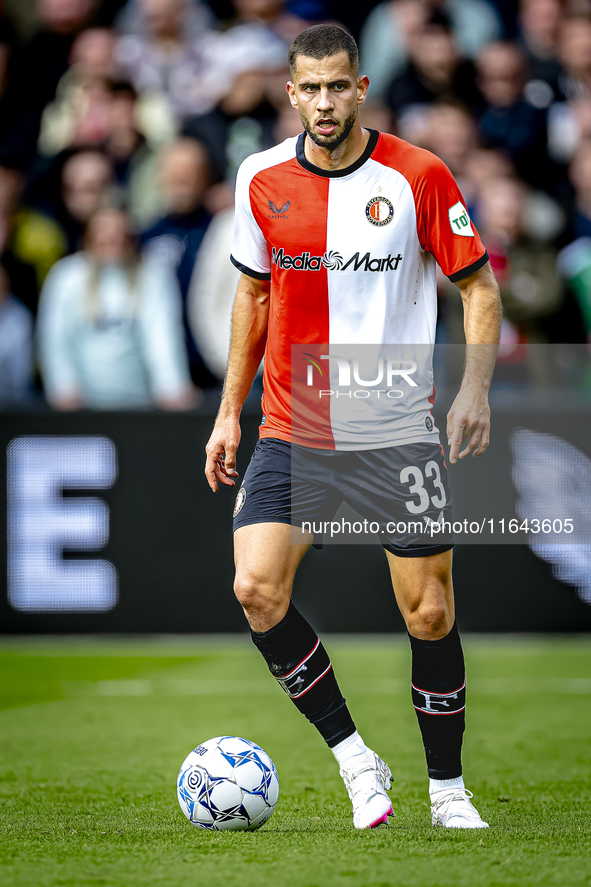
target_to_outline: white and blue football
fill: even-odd
[[[181,809],[189,821],[198,828],[213,830],[254,830],[264,824],[272,814],[279,798],[279,781],[275,765],[267,753],[254,742],[234,736],[223,736],[210,739],[196,747],[186,758],[181,766],[177,781],[177,794]]]

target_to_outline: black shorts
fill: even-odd
[[[236,498],[233,529],[257,523],[284,523],[294,526],[294,542],[302,530],[314,533],[314,547],[321,547],[318,542],[380,542],[386,549],[399,556],[410,557],[430,556],[453,548],[451,525],[451,499],[446,466],[440,444],[423,442],[372,450],[350,452],[315,449],[293,445],[278,439],[265,438],[258,441]],[[334,516],[344,503],[362,519],[355,521],[355,515]]]

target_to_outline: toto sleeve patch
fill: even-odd
[[[448,210],[449,219],[451,228],[454,234],[466,237],[474,237],[474,233],[467,210],[460,201],[458,202]]]

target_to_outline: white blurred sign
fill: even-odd
[[[591,606],[591,459],[560,436],[519,428],[511,432],[510,443],[514,459],[512,475],[519,497],[516,508],[520,519],[546,518],[554,531],[528,535],[528,545],[537,556],[551,564],[554,576],[561,581],[577,588],[580,598]],[[572,534],[560,532],[568,520],[573,528]]]
[[[23,436],[11,440],[7,450],[8,551],[8,601],[15,610],[33,612],[97,612],[111,610],[118,601],[118,578],[114,565],[105,559],[63,559],[63,550],[94,551],[102,549],[109,539],[109,508],[103,500],[95,497],[63,497],[63,489],[108,489],[117,478],[117,458],[114,443],[104,436]]]

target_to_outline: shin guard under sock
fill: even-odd
[[[456,623],[445,638],[433,641],[421,640],[409,635],[412,652],[412,697],[423,739],[429,776],[434,779],[445,780],[458,777],[462,774],[461,751],[465,721],[465,673],[463,653]]]
[[[314,630],[294,606],[290,604],[286,616],[276,625],[264,633],[251,631],[252,640],[265,659],[270,671],[296,706],[319,731],[329,746],[333,747],[354,733],[356,729],[338,686],[329,657]]]

